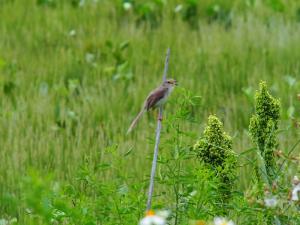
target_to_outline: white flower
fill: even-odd
[[[9,221],[5,219],[0,219],[0,225],[8,225],[9,223]]]
[[[295,182],[293,186],[291,200],[294,201],[299,201],[299,197],[298,192],[300,192],[300,183],[299,183],[295,185]]]
[[[180,12],[183,8],[184,7],[180,4],[176,6],[174,10],[175,14],[176,13]]]
[[[300,192],[300,181],[298,177],[296,176],[294,176],[292,180],[293,187],[291,195],[291,200],[294,201],[299,201],[299,197],[298,192]]]
[[[85,58],[86,62],[91,63],[95,60],[95,55],[92,53],[88,53],[90,52],[86,53]]]
[[[296,176],[294,176],[292,181],[293,185],[298,185],[300,182],[299,178]]]
[[[164,225],[166,224],[165,219],[159,216],[154,215],[152,216],[147,216],[141,220],[139,224],[142,225]]]
[[[190,191],[190,196],[195,196],[197,193],[196,189],[195,191],[194,189],[191,193]]]
[[[80,0],[79,5],[81,7],[83,7],[85,4],[85,0]]]
[[[128,11],[131,10],[132,6],[133,5],[129,2],[124,2],[123,5],[124,10]]]
[[[170,210],[159,210],[161,211],[157,211],[156,214],[156,215],[166,219],[167,218],[170,216],[171,212]]]
[[[76,34],[76,30],[72,29],[71,31],[70,29],[69,36],[75,36]]]
[[[159,212],[156,216],[152,210],[149,210],[147,213],[146,217],[145,217],[140,221],[139,225],[166,225],[166,221],[165,218],[168,217],[169,213],[166,213],[169,211],[163,211],[165,212],[160,214],[162,215],[159,215]]]
[[[275,196],[272,196],[264,199],[265,206],[272,208],[276,206],[277,204],[277,200]]]
[[[216,217],[214,220],[214,225],[235,225],[233,221],[232,220],[228,221],[226,218],[220,217]]]

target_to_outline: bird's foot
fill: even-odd
[[[158,117],[159,122],[160,121],[164,120],[163,119],[163,118],[160,114]]]

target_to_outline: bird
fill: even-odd
[[[172,91],[173,91],[174,87],[177,86],[177,81],[174,79],[166,79],[161,85],[152,91],[151,91],[144,102],[143,106],[141,110],[132,122],[127,132],[127,134],[131,132],[138,122],[145,111],[149,111],[150,110],[158,107],[164,104]]]

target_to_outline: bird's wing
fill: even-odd
[[[157,89],[150,93],[146,100],[145,105],[145,107],[147,111],[152,108],[155,107],[156,103],[164,97],[167,90],[167,88],[166,88],[161,87]]]

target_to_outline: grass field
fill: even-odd
[[[254,96],[261,80],[266,81],[272,95],[281,100],[281,115],[278,136],[281,150],[286,154],[299,140],[300,101],[296,98],[300,90],[300,44],[300,2],[295,0],[243,1],[208,0],[194,1],[148,1],[148,5],[143,1],[130,5],[117,1],[100,0],[96,1],[14,0],[0,0],[0,144],[0,216],[6,219],[17,218],[16,224],[137,224],[144,212],[155,137],[156,113],[146,114],[132,134],[126,135],[128,127],[140,108],[149,91],[161,83],[166,49],[171,48],[169,76],[178,80],[179,86],[172,95],[165,109],[160,158],[153,207],[158,209],[167,208],[176,214],[169,224],[188,224],[188,220],[199,219],[209,220],[218,213],[231,217],[238,224],[272,224],[263,215],[278,215],[284,218],[283,224],[300,224],[277,210],[251,208],[240,199],[256,186],[261,187],[261,183],[255,181],[254,166],[246,162],[255,158],[253,151],[238,158],[239,167],[235,190],[239,193],[224,211],[214,211],[208,200],[196,209],[191,206],[181,209],[178,203],[194,182],[187,174],[197,168],[199,163],[197,159],[184,159],[174,156],[175,145],[185,150],[194,145],[202,134],[209,114],[216,114],[224,124],[225,131],[233,137],[233,149],[238,155],[254,147],[248,133],[249,121],[255,106]],[[74,222],[60,222],[65,218],[55,215],[58,222],[53,222],[53,210],[47,203],[47,196],[58,198],[61,206],[66,201]],[[282,179],[287,183],[300,171],[299,162],[292,161]],[[178,119],[174,117],[184,104],[188,104],[189,116]],[[197,192],[208,198],[214,196],[209,185]],[[296,146],[292,154],[299,157],[300,147]],[[58,192],[53,191],[52,186],[57,184],[61,187]],[[179,176],[171,176],[172,166]],[[201,180],[210,175],[203,172]],[[173,127],[179,125],[181,133]]]

